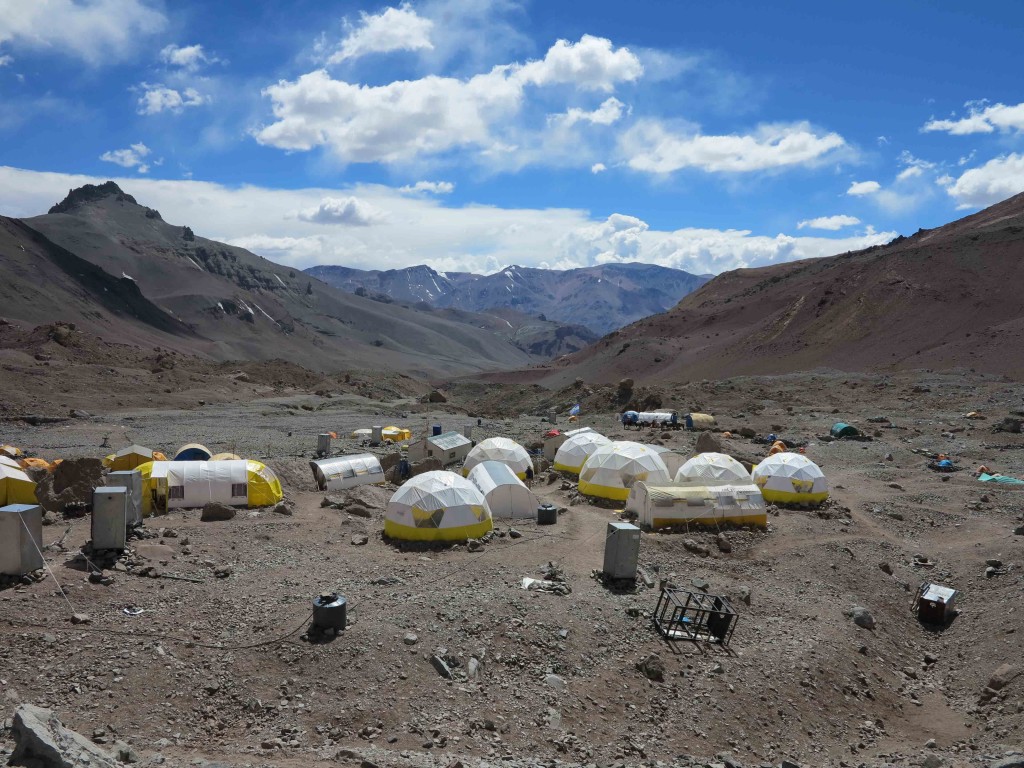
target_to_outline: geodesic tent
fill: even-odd
[[[608,438],[595,431],[587,431],[569,437],[558,449],[555,455],[553,466],[555,470],[579,474],[587,459],[599,448],[613,442]]]
[[[670,485],[671,480],[667,468],[657,452],[649,446],[630,441],[616,441],[597,448],[586,461],[580,472],[578,489],[581,494],[621,501],[626,501],[633,483],[641,481],[658,486]]]
[[[680,467],[675,476],[675,483],[710,486],[715,485],[742,485],[751,483],[752,479],[750,474],[739,461],[726,454],[714,452],[705,452],[693,457]]]
[[[24,504],[33,505],[37,503],[36,494],[36,483],[30,479],[20,467],[12,467],[5,464],[0,464],[0,507],[17,504]]]
[[[683,455],[677,453],[667,446],[650,445],[649,447],[658,453],[660,457],[665,464],[670,478],[674,478],[681,467],[687,460]]]
[[[777,503],[821,503],[829,497],[829,490],[827,480],[818,466],[804,455],[788,452],[780,452],[766,458],[755,467],[752,473],[753,480],[760,488],[766,501]]]
[[[494,461],[485,461],[476,465],[469,474],[468,478],[483,494],[494,518],[499,519],[532,518],[536,515],[538,503],[536,496],[515,474],[507,464]]]
[[[484,440],[471,449],[465,459],[462,472],[463,476],[468,476],[469,472],[477,465],[485,461],[499,461],[506,464],[521,479],[525,479],[527,470],[532,467],[532,460],[525,448],[513,440],[502,437],[492,437]]]
[[[384,533],[391,538],[413,541],[456,541],[479,537],[493,529],[492,515],[484,496],[477,486],[454,472],[442,471],[430,471],[412,478],[397,490],[386,506]]]

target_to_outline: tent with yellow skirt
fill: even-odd
[[[818,504],[826,500],[830,494],[827,480],[819,467],[804,455],[788,452],[780,452],[769,456],[759,463],[752,472],[753,480],[760,489],[766,501],[774,503]]]
[[[453,472],[431,471],[411,478],[393,496],[386,506],[384,532],[390,538],[413,541],[460,541],[481,536],[493,529],[492,512],[481,490],[470,481]]]
[[[170,461],[148,462],[138,467],[143,479],[143,516],[176,508],[201,507],[212,500],[233,506],[253,508],[275,504],[283,499],[283,493],[280,482],[273,470],[258,461],[248,460],[229,460],[225,461]]]
[[[20,468],[12,467],[6,464],[0,464],[0,507],[15,504],[37,504],[36,491],[36,484]]]

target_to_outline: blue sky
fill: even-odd
[[[111,178],[170,221],[298,267],[330,262],[375,269],[426,263],[443,270],[495,271],[508,264],[565,267],[636,259],[703,273],[847,251],[944,223],[1024,190],[1024,93],[1020,77],[1024,6],[1018,3],[864,2],[857,4],[794,2],[516,2],[512,0],[429,0],[401,3],[111,0],[0,0],[0,214],[23,216],[40,213],[77,184]]]

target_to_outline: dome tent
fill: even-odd
[[[521,479],[525,479],[527,470],[532,467],[532,460],[525,448],[513,440],[502,437],[492,437],[484,440],[471,449],[465,459],[462,472],[464,476],[468,476],[469,472],[478,464],[485,461],[499,461],[506,464]]]
[[[678,471],[675,476],[675,483],[680,484],[689,484],[706,486],[719,485],[746,485],[752,482],[751,476],[740,462],[726,454],[714,452],[699,453],[687,461]]]
[[[587,459],[580,472],[579,490],[581,494],[620,501],[625,501],[634,482],[643,481],[653,485],[662,486],[670,484],[671,480],[667,469],[657,452],[647,445],[629,441],[616,441],[600,447]]]
[[[649,445],[651,449],[657,452],[665,465],[671,479],[675,477],[678,471],[687,459],[667,446]]]
[[[36,504],[36,483],[29,478],[22,469],[9,466],[5,464],[0,464],[0,507],[17,504]]]
[[[533,518],[536,514],[538,502],[536,497],[515,474],[507,464],[494,461],[485,461],[475,466],[469,474],[468,478],[483,494],[494,518],[500,519]]]
[[[132,444],[104,458],[103,462],[106,467],[112,471],[128,471],[133,470],[143,463],[156,460],[153,450],[136,444]]]
[[[579,474],[587,459],[599,448],[613,442],[608,438],[596,431],[588,431],[569,437],[558,449],[555,455],[553,466],[555,470]]]
[[[208,448],[201,444],[187,444],[178,449],[173,459],[175,461],[208,461],[213,454]]]
[[[752,473],[754,481],[760,488],[766,501],[776,503],[821,503],[829,497],[829,490],[827,480],[818,466],[804,455],[788,452],[780,452],[767,457],[756,466]]]
[[[493,528],[491,513],[483,494],[472,482],[455,473],[446,471],[430,471],[414,477],[398,489],[386,506],[384,532],[390,538],[413,541],[459,541],[482,536]]]

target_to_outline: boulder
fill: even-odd
[[[876,626],[876,622],[872,614],[866,608],[859,606],[854,606],[849,614],[856,625],[866,629],[872,629]]]
[[[233,519],[235,517],[237,510],[230,506],[221,502],[209,502],[203,506],[200,521],[224,521]]]
[[[749,427],[742,427],[738,430],[738,434],[742,437],[747,438],[752,438],[756,437],[756,431]]]
[[[430,392],[427,397],[427,403],[446,403],[447,399],[444,394],[439,391],[435,389]]]
[[[14,714],[12,733],[15,743],[15,748],[10,760],[10,765],[24,765],[44,768],[117,768],[118,764],[109,754],[80,734],[65,727],[51,710],[23,703]]]
[[[663,682],[665,677],[665,665],[658,655],[651,654],[646,657],[636,664],[636,668],[648,679],[657,682]]]
[[[443,465],[439,459],[429,457],[413,463],[410,468],[411,476],[416,476],[426,472],[439,470],[443,469]]]
[[[34,477],[37,483],[36,492],[37,500],[44,511],[59,513],[72,505],[81,505],[90,506],[92,502],[92,493],[95,488],[103,485],[104,469],[102,462],[97,458],[64,459],[51,473],[43,471]]]
[[[698,438],[694,450],[695,454],[712,452],[723,453],[724,451],[720,436],[716,433],[709,431],[703,431]]]
[[[1000,666],[993,672],[988,683],[990,689],[998,691],[1010,684],[1016,677],[1020,675],[1022,670],[1018,667],[1008,663]]]

